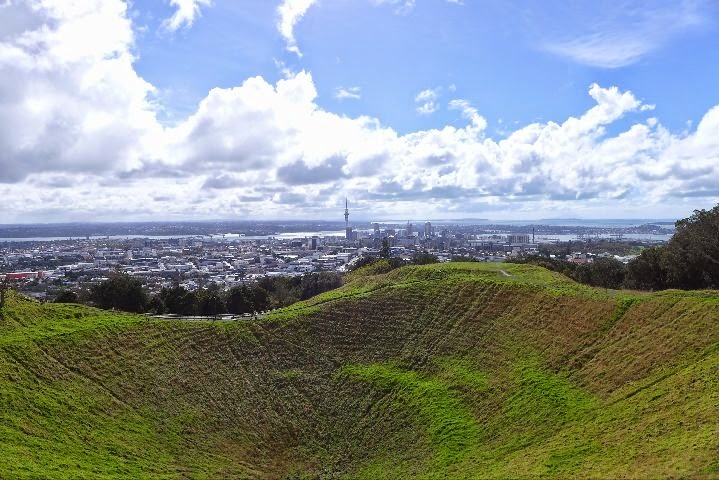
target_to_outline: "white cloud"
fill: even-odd
[[[429,115],[435,112],[439,109],[439,103],[437,102],[441,88],[439,87],[432,89],[427,89],[423,90],[416,95],[414,100],[417,105],[416,112],[420,115]]]
[[[415,0],[370,0],[373,4],[377,6],[382,5],[389,5],[395,8],[394,12],[399,15],[403,15],[408,13],[412,11],[415,5]]]
[[[280,4],[277,8],[277,28],[279,32],[285,40],[287,50],[301,57],[302,53],[297,43],[294,30],[297,25],[302,19],[308,10],[317,3],[317,0],[281,0]],[[412,11],[415,5],[415,0],[369,0],[374,6],[387,5],[394,7],[394,13],[401,15],[406,14]],[[446,0],[453,3],[459,3],[455,0]]]
[[[353,86],[351,87],[337,87],[335,90],[335,98],[342,100],[343,99],[353,99],[357,100],[361,99],[361,88],[357,86]]]
[[[558,33],[540,42],[540,48],[546,51],[572,60],[578,63],[603,68],[618,68],[632,64],[665,45],[669,40],[690,29],[702,25],[704,21],[700,14],[702,1],[673,0],[649,5],[645,2],[628,1],[597,12],[587,9],[584,15],[576,15],[569,26],[563,24]],[[562,15],[566,15],[567,11],[563,8]]]
[[[124,3],[118,0],[76,2],[48,1],[5,7],[23,9],[12,32],[0,38],[0,196],[3,200],[0,222],[87,219],[91,212],[96,219],[259,217],[327,217],[345,193],[378,215],[453,216],[457,215],[556,216],[568,211],[580,215],[680,215],[719,199],[716,182],[719,177],[719,105],[708,111],[693,131],[671,133],[646,112],[650,106],[619,87],[588,86],[594,105],[578,115],[559,121],[536,122],[510,131],[500,140],[487,137],[485,120],[470,102],[456,98],[447,105],[460,113],[467,123],[401,134],[372,117],[339,115],[319,107],[314,80],[308,72],[291,73],[274,84],[261,77],[250,78],[233,88],[213,88],[191,116],[172,127],[159,125],[150,99],[154,89],[133,70],[133,34]],[[438,108],[439,90],[431,88],[416,95],[419,107]],[[618,124],[627,126],[615,134]]]
[[[169,0],[169,2],[176,10],[171,17],[167,19],[163,22],[163,26],[170,31],[175,31],[184,26],[187,27],[191,27],[196,19],[201,15],[201,6],[210,7],[212,4],[212,0]]]
[[[15,181],[35,172],[48,171],[91,171],[98,172],[130,167],[140,161],[140,157],[148,151],[159,128],[152,106],[147,100],[155,88],[134,72],[132,51],[133,34],[125,3],[119,0],[71,2],[47,0],[10,4],[3,13],[25,11],[32,14],[31,25],[0,41],[0,149],[0,181]]]
[[[287,45],[287,50],[296,54],[302,56],[301,52],[297,44],[294,34],[294,29],[297,24],[304,16],[310,7],[316,3],[316,0],[283,0],[277,9],[278,19],[277,28],[285,40]]]
[[[449,102],[449,108],[453,110],[459,110],[464,118],[471,121],[475,126],[482,130],[486,128],[487,124],[486,120],[479,114],[478,110],[467,101],[463,99],[454,99]]]

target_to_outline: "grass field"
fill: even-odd
[[[408,267],[389,271],[380,265],[351,274],[345,286],[253,321],[206,323],[161,321],[73,305],[39,304],[13,295],[0,319],[0,479],[70,478],[350,478],[365,479],[428,478],[719,478],[719,292],[631,292],[590,288],[543,269],[526,265],[472,263]]]

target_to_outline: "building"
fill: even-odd
[[[526,244],[530,243],[530,235],[528,234],[511,234],[506,237],[509,244]]]
[[[0,279],[7,280],[15,280],[38,279],[42,279],[44,276],[44,272],[40,271],[33,272],[18,272],[8,273],[0,275]]]
[[[424,225],[424,234],[425,238],[430,238],[432,235],[432,227],[431,222],[427,221]]]

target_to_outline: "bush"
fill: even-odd
[[[350,271],[355,271],[361,268],[366,266],[371,265],[379,261],[385,257],[378,258],[367,256],[360,258],[351,265]]]
[[[618,289],[622,287],[626,273],[626,266],[621,262],[612,258],[597,258],[593,263],[578,264],[572,263],[565,260],[539,257],[540,256],[531,256],[526,258],[512,259],[510,263],[530,264],[542,267],[562,274],[580,283],[606,288]]]
[[[458,255],[460,256],[452,256],[450,260],[452,262],[477,262],[477,261],[474,257],[468,256]]]

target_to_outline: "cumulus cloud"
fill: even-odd
[[[323,183],[334,180],[338,180],[344,176],[343,167],[346,163],[346,159],[338,156],[327,159],[317,166],[309,166],[300,160],[281,167],[277,169],[277,176],[279,180],[288,185],[297,185]]]
[[[301,56],[303,56],[297,44],[294,34],[294,29],[297,24],[304,16],[311,6],[315,4],[317,0],[283,0],[277,9],[278,20],[277,27],[280,33],[286,41],[286,45],[287,50]]]
[[[176,9],[172,16],[163,22],[163,26],[168,30],[173,32],[184,26],[187,27],[191,27],[196,19],[201,15],[201,7],[208,7],[212,5],[212,0],[169,0],[170,4]]]
[[[0,150],[0,182],[17,181],[34,172],[49,171],[91,171],[96,173],[135,166],[143,153],[150,151],[154,136],[159,130],[154,111],[147,98],[155,89],[137,74],[133,67],[134,56],[131,50],[133,39],[132,25],[127,17],[126,4],[119,0],[92,0],[76,2],[46,0],[5,4],[2,13],[12,18],[22,19],[13,32],[0,40]]]
[[[436,112],[439,108],[438,99],[441,88],[427,89],[423,90],[416,95],[414,100],[417,105],[416,112],[421,115],[428,115]]]
[[[347,194],[357,205],[382,215],[409,213],[438,216],[492,212],[535,217],[563,211],[627,212],[631,206],[668,205],[683,212],[717,198],[716,180],[719,176],[719,106],[710,109],[691,132],[671,133],[655,118],[645,118],[651,108],[631,92],[612,86],[588,85],[587,93],[594,106],[564,120],[532,123],[508,132],[501,140],[489,137],[479,107],[456,97],[447,104],[462,117],[458,124],[400,134],[371,116],[348,117],[319,107],[314,79],[306,70],[290,74],[273,84],[261,77],[250,77],[235,87],[212,89],[188,118],[170,127],[158,123],[151,99],[154,88],[133,70],[133,34],[124,3],[118,0],[71,2],[45,0],[2,7],[13,21],[0,39],[0,197],[4,198],[1,222],[86,219],[90,208],[100,219],[246,216],[279,217],[286,215],[288,203],[295,206],[293,215],[327,216]],[[429,110],[439,108],[439,90],[430,89],[417,95],[417,103]]]
[[[206,179],[201,188],[210,189],[230,189],[243,186],[247,185],[242,179],[235,176],[231,174],[223,173],[218,175],[212,176]]]

